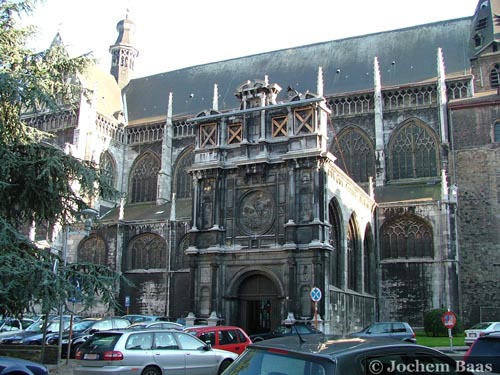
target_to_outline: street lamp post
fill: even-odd
[[[88,236],[92,227],[92,223],[98,216],[98,211],[91,208],[80,211],[80,213],[84,218],[84,224],[85,226],[83,231],[71,231],[70,224],[66,224],[63,229],[63,236],[62,241],[61,256],[63,260],[63,265],[64,269],[67,265],[68,247],[68,240],[70,234],[82,234]],[[63,309],[64,303],[61,301],[59,305],[59,329],[58,352],[58,359],[60,359],[62,354],[62,341],[64,321],[63,316],[64,311]],[[70,326],[70,330],[72,323],[72,319],[71,317]],[[70,346],[68,343],[68,351],[70,350]],[[68,361],[69,356],[67,356]],[[68,339],[71,340],[71,337]]]

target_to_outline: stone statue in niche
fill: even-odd
[[[313,220],[313,196],[312,192],[310,188],[301,189],[299,198],[300,208],[300,222],[303,223],[309,222]]]
[[[241,201],[239,222],[243,230],[249,234],[261,234],[268,230],[274,221],[275,211],[273,199],[267,192],[260,190],[254,191],[244,196]]]

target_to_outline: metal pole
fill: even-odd
[[[64,302],[60,301],[59,308],[59,329],[58,352],[58,362],[61,358],[62,354],[62,344],[63,326],[64,322],[63,315],[63,303]],[[69,226],[67,223],[64,227],[63,232],[62,252],[63,264],[63,271],[65,270],[67,263],[67,247],[69,231]]]

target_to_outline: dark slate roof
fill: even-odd
[[[384,32],[302,46],[196,66],[132,80],[124,90],[129,124],[140,123],[148,119],[166,116],[169,91],[173,93],[173,113],[174,117],[197,114],[212,107],[214,84],[218,84],[219,110],[233,109],[239,106],[234,94],[237,87],[248,80],[263,79],[266,74],[270,83],[277,83],[283,89],[277,100],[284,100],[288,85],[300,92],[316,92],[318,67],[323,67],[325,95],[353,92],[373,89],[373,71],[374,57],[379,59],[382,86],[402,85],[432,79],[437,76],[437,50],[442,47],[447,75],[470,73],[469,51],[472,16]]]

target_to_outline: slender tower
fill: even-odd
[[[128,18],[128,13],[125,19],[118,22],[116,28],[118,32],[118,37],[114,45],[110,46],[109,50],[112,56],[111,68],[110,72],[115,78],[120,88],[126,87],[132,77],[132,75],[134,68],[135,60],[139,53],[131,44],[131,34],[133,34],[136,25]]]

